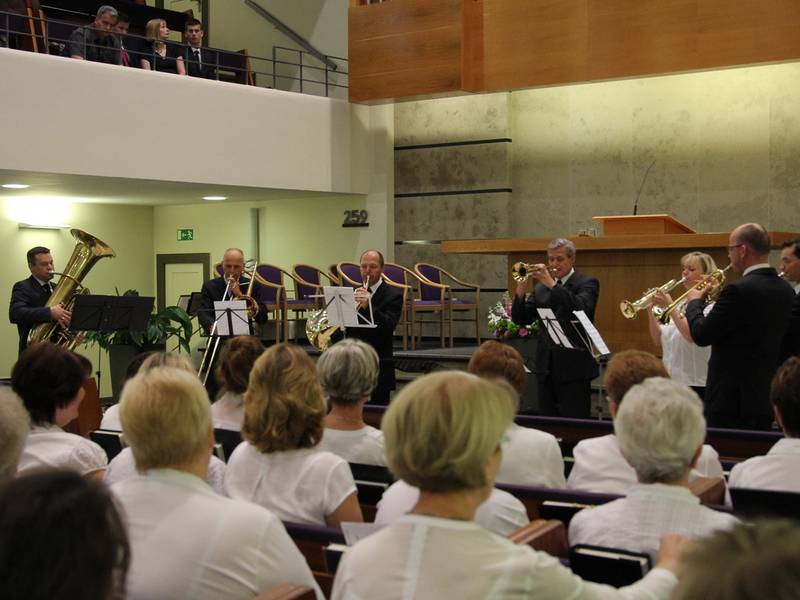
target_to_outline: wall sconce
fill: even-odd
[[[57,225],[33,224],[21,222],[17,224],[19,229],[49,230],[71,229],[70,225],[62,225],[64,224]]]

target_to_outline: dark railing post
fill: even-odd
[[[276,58],[277,50],[276,46],[272,46],[272,68],[273,80],[273,84],[272,88],[277,90],[276,73],[277,68],[276,63]]]
[[[324,73],[325,79],[325,96],[328,97],[329,95],[329,91],[328,82],[329,74],[328,76],[329,70],[326,63],[325,65],[325,69]],[[330,58],[328,57],[326,56],[326,58]]]
[[[299,71],[300,89],[300,93],[303,93],[303,55],[302,51],[298,51],[299,59]]]

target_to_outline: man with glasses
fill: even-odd
[[[703,313],[705,296],[713,286],[691,290],[687,297],[686,316],[694,342],[700,346],[711,346],[705,402],[705,415],[709,427],[730,427],[750,429],[770,429],[773,418],[769,397],[770,382],[775,371],[783,336],[787,326],[794,294],[793,289],[778,277],[776,271],[769,266],[770,238],[763,226],[752,222],[738,227],[730,234],[728,252],[733,272],[742,274],[742,278],[729,284],[724,288],[707,317]]]

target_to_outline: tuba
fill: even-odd
[[[89,289],[83,286],[82,281],[97,261],[105,257],[114,257],[115,253],[112,248],[97,238],[79,229],[71,229],[70,233],[75,239],[77,243],[63,272],[59,273],[60,278],[45,306],[49,307],[61,304],[66,310],[73,311],[76,295],[89,293]],[[45,341],[73,350],[79,341],[77,333],[68,329],[59,323],[41,323],[31,330],[28,340],[29,344]]]

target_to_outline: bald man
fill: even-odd
[[[768,261],[771,244],[767,231],[760,224],[748,223],[738,227],[730,234],[728,250],[732,271],[742,274],[742,278],[725,286],[708,315],[704,315],[705,297],[712,287],[707,285],[703,290],[692,289],[687,296],[686,316],[693,341],[700,346],[711,346],[704,412],[709,427],[756,429],[770,429],[773,415],[769,399],[770,383],[775,371],[783,336],[788,325],[794,294],[793,288],[778,277]]]

